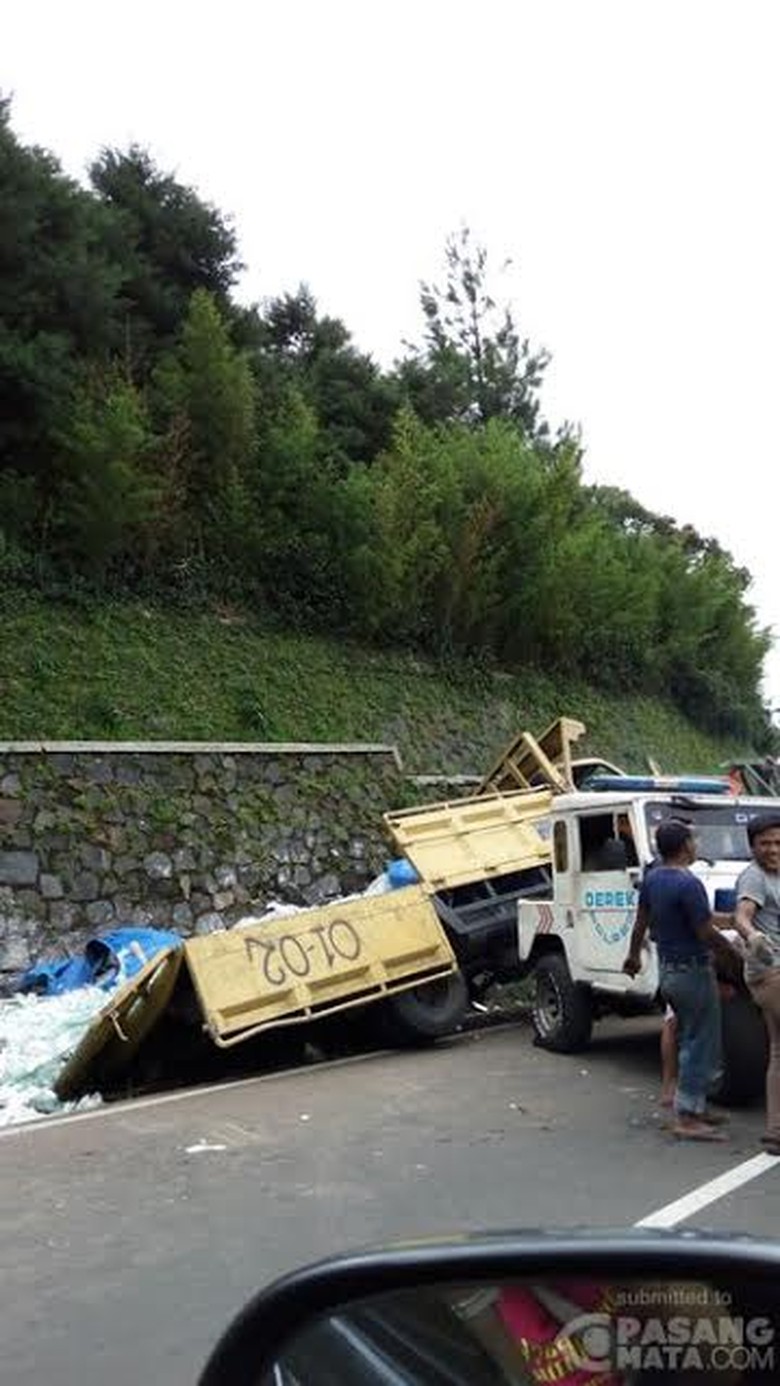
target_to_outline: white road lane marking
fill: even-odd
[[[780,1164],[780,1158],[763,1152],[736,1166],[641,1219],[633,1225],[642,1228],[672,1228],[695,1215],[706,1207],[731,1193]]]

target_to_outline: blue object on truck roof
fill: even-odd
[[[599,775],[588,781],[587,789],[595,791],[642,792],[678,792],[694,794],[710,794],[723,795],[731,793],[728,780],[718,777],[694,776],[677,776]]]

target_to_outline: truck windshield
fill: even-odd
[[[650,843],[654,847],[656,829],[663,820],[674,817],[690,823],[697,843],[699,856],[713,861],[749,861],[751,856],[746,829],[750,815],[736,804],[722,803],[715,805],[705,805],[687,799],[683,802],[650,802],[645,806],[646,819]]]

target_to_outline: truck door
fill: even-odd
[[[538,935],[562,936],[563,931],[569,929],[573,938],[574,908],[571,838],[574,823],[567,819],[555,817],[552,821],[551,836],[551,852],[553,871],[553,877],[548,896],[518,900],[518,950],[520,961],[525,963],[531,956]],[[569,939],[567,935],[566,946],[568,951]]]
[[[606,809],[580,816],[577,825],[579,872],[574,904],[577,915],[577,951],[581,970],[586,973],[611,973],[610,984],[625,989],[632,983],[622,971],[637,904],[636,875],[637,857],[630,828],[630,821],[624,810]]]
[[[575,905],[574,894],[575,868],[576,862],[572,848],[572,834],[576,827],[576,822],[570,819],[561,817],[553,820],[553,840],[554,896],[556,906],[569,910]]]

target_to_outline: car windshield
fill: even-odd
[[[649,838],[652,843],[659,824],[668,818],[680,818],[691,823],[700,858],[715,861],[727,861],[744,862],[751,858],[747,835],[747,825],[750,815],[736,803],[726,803],[715,805],[701,805],[692,800],[686,800],[684,805],[672,802],[651,802],[646,805],[645,812]]]

